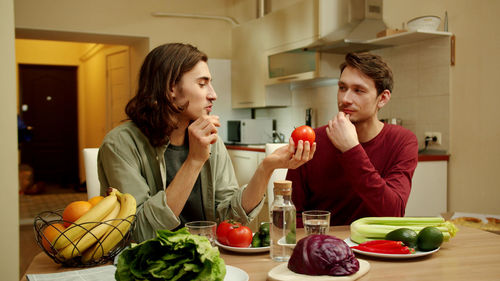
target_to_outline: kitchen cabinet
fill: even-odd
[[[232,29],[232,108],[253,108],[287,106],[291,106],[291,93],[289,84],[266,86],[268,77],[268,50],[278,48],[285,45],[289,48],[290,42],[294,42],[297,46],[302,46],[304,42],[309,42],[316,29],[312,16],[314,7],[310,2],[316,3],[316,1],[302,1],[298,3],[299,7],[282,9],[271,13],[261,18],[249,21]]]
[[[232,50],[233,48],[231,69],[232,73],[231,85],[232,95],[232,108],[253,108],[268,107],[287,106],[291,105],[291,94],[289,88],[285,85],[270,86],[266,88],[265,83],[267,75],[267,58],[265,55],[266,42],[264,36],[266,34],[265,29],[264,22],[257,19],[248,22],[234,28],[232,32]]]
[[[407,203],[405,216],[438,216],[447,211],[447,161],[419,161],[413,176],[411,193]]]
[[[288,51],[306,46],[319,37],[319,29],[316,20],[320,3],[319,0],[302,1],[283,9],[275,11],[265,16],[261,19],[265,28],[264,38],[266,41],[266,50],[276,53],[280,51]]]
[[[233,164],[237,180],[239,185],[242,186],[248,183],[253,175],[258,166],[265,156],[265,152],[259,152],[242,150],[234,149],[228,149],[229,155]]]
[[[251,151],[235,149],[227,149],[232,162],[239,185],[242,186],[248,183],[254,174],[258,166],[263,160],[265,157],[265,152],[255,151]],[[264,222],[269,221],[269,211],[268,200],[264,199],[264,205],[256,219],[249,225],[253,232],[257,232],[260,222]]]

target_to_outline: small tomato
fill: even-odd
[[[310,145],[312,145],[315,140],[315,133],[313,129],[309,126],[305,125],[298,127],[293,131],[291,136],[296,146],[298,145],[299,140],[303,140],[303,142],[308,141],[309,141]]]
[[[241,223],[232,221],[233,220],[225,220],[218,225],[216,232],[217,240],[221,243],[225,245],[229,245],[229,243],[227,238],[230,231],[236,227],[242,226]]]
[[[252,241],[253,235],[252,237],[252,232],[249,227],[244,226],[240,226],[233,229],[229,232],[227,237],[229,246],[234,247],[249,247]]]

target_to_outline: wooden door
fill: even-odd
[[[125,107],[131,97],[130,86],[129,53],[127,49],[126,50],[111,54],[106,56],[107,78],[107,132],[127,118],[125,111]]]
[[[79,185],[77,118],[77,67],[69,66],[35,65],[19,64],[20,101],[21,107],[20,111],[21,117],[26,124],[33,127],[33,136],[32,140],[21,145],[21,162],[33,166],[35,181],[67,185]]]

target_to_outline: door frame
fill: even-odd
[[[43,30],[27,28],[15,28],[15,39],[22,39],[45,40],[90,43],[117,45],[124,45],[129,47],[130,67],[130,88],[135,90],[137,83],[137,75],[144,59],[150,50],[150,41],[149,37],[106,34],[100,34],[80,32],[70,32],[63,30]],[[80,114],[78,117],[79,131],[79,152],[80,174],[81,181],[85,179],[84,165],[82,152],[83,148],[96,146],[96,144],[88,143],[85,137],[85,131],[83,131],[85,122]],[[19,88],[17,93],[18,103],[17,108],[19,108]],[[81,88],[79,84],[78,90],[80,95]],[[80,97],[78,102],[81,102]]]

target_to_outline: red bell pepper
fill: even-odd
[[[375,248],[385,248],[383,249],[392,248],[399,248],[404,246],[404,243],[400,241],[384,240],[371,240],[373,241],[369,241],[359,244],[359,246],[365,246]]]
[[[385,247],[381,244],[377,245],[375,245],[379,247],[368,246],[364,246],[360,244],[361,245],[354,246],[350,248],[361,250],[359,251],[362,251],[386,254],[409,254],[414,253],[415,250],[406,246],[402,246],[396,247],[394,245],[390,245],[390,244],[386,247]]]

